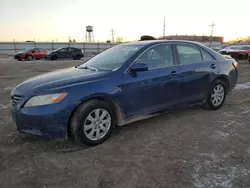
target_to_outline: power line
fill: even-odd
[[[113,44],[114,42],[114,37],[115,33],[114,35],[114,29],[112,27],[111,31],[112,41]]]
[[[164,17],[163,30],[163,39],[165,36],[165,26],[166,28],[165,21],[165,17]]]
[[[214,27],[216,25],[213,23],[210,25],[209,25],[211,28],[211,32],[209,40],[209,48],[211,45],[212,39]]]

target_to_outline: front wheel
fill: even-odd
[[[227,85],[224,81],[218,80],[216,80],[212,85],[212,86],[207,97],[206,104],[205,102],[204,107],[212,110],[216,110],[220,108],[224,103],[226,98],[227,92]]]
[[[57,60],[59,58],[55,55],[54,54],[51,58],[51,60]]]
[[[70,122],[70,136],[71,136],[75,139],[81,141],[81,143],[88,145],[97,145],[102,143],[107,139],[108,139],[115,127],[114,114],[113,110],[112,109],[109,104],[103,101],[96,100],[92,100],[85,103],[84,103],[80,106],[78,108],[75,112]]]

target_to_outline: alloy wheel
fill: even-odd
[[[211,101],[214,106],[219,106],[221,105],[223,101],[225,96],[225,92],[224,88],[221,84],[217,84],[217,86],[216,84],[212,91],[211,97]]]
[[[111,116],[107,110],[98,108],[89,113],[84,123],[84,132],[87,138],[91,140],[96,141],[101,139],[108,133],[111,126],[111,121],[112,123]]]

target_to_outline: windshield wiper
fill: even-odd
[[[98,69],[91,67],[87,66],[83,66],[79,68],[88,69],[94,71],[98,71]]]

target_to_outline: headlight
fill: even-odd
[[[66,93],[60,93],[58,94],[51,94],[45,95],[35,96],[29,99],[24,106],[24,107],[37,106],[43,105],[54,104],[59,102],[64,99],[64,97],[68,94]]]

